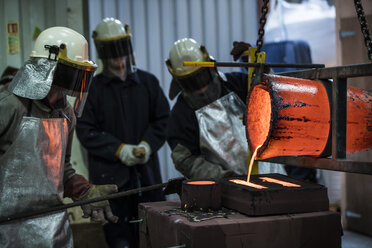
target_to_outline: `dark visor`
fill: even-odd
[[[53,80],[53,84],[65,89],[70,90],[77,94],[79,94],[83,92],[87,92],[92,78],[94,73],[94,71],[83,70],[78,68],[63,64],[64,63],[58,63],[55,71]],[[72,95],[75,96],[77,95]]]
[[[215,70],[215,68],[200,68],[200,69],[190,74],[189,75],[176,77],[176,79],[183,91],[192,92],[200,89],[204,87],[210,83],[213,79],[212,73],[211,70]]]
[[[130,37],[127,37],[115,40],[103,41],[95,40],[95,44],[100,58],[103,59],[117,58],[129,55],[133,53],[133,51]]]
[[[76,98],[74,106],[74,110],[77,117],[81,116],[88,93],[88,90],[96,68],[95,66],[89,67],[74,65],[70,64],[69,62],[59,58],[54,74],[53,81],[53,85],[59,87],[64,94],[72,96]]]

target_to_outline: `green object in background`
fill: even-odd
[[[42,31],[39,27],[35,27],[34,30],[33,34],[32,39],[35,41],[39,35]]]

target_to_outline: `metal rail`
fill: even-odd
[[[222,62],[204,61],[200,62],[196,61],[184,61],[183,64],[184,66],[195,67],[257,67],[267,67],[288,68],[323,68],[326,66],[323,64],[301,64],[273,63],[258,63],[236,62]]]
[[[45,214],[49,214],[54,213],[65,210],[73,207],[80,206],[96,202],[107,200],[114,199],[131,195],[136,194],[141,192],[145,192],[164,187],[169,183],[162,183],[158,184],[149,186],[141,188],[133,189],[108,195],[95,198],[91,199],[82,200],[67,204],[62,204],[50,207],[43,209],[22,213],[6,217],[0,218],[0,224],[21,219],[39,216]]]
[[[357,64],[344,66],[330,67],[315,69],[305,70],[301,70],[289,72],[278,73],[278,75],[281,75],[301,78],[308,79],[323,79],[346,78],[359,77],[368,76],[372,76],[372,63],[366,63],[364,64]]]
[[[262,160],[263,161],[268,162],[279,163],[289,165],[304,167],[322,169],[337,171],[364,174],[368,174],[372,175],[372,162],[362,162],[349,160],[326,158],[319,158],[311,157],[299,156],[297,157],[278,157]]]
[[[367,63],[365,64],[361,64],[342,66],[314,69],[280,73],[277,75],[280,75],[314,80],[321,79],[333,79],[332,88],[332,106],[331,110],[332,122],[332,158],[320,158],[300,156],[294,157],[279,157],[267,159],[262,161],[286,164],[295,166],[315,168],[339,171],[364,174],[372,174],[372,162],[363,162],[348,160],[346,160],[346,137],[347,101],[347,78],[358,77],[372,76],[372,63]]]
[[[20,213],[10,216],[0,218],[0,224],[21,219],[39,216],[45,214],[49,214],[65,210],[73,207],[80,206],[97,202],[101,201],[114,199],[128,196],[161,188],[165,187],[163,192],[165,195],[180,192],[181,189],[182,181],[186,178],[180,177],[171,179],[167,182],[129,190],[115,193],[95,198],[76,201],[72,203],[66,204],[61,204],[36,210]]]

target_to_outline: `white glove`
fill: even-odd
[[[137,147],[135,148],[143,148],[145,151],[144,156],[142,156],[141,161],[138,163],[142,164],[146,164],[148,161],[150,157],[152,150],[151,152],[151,148],[149,144],[145,141],[141,141]]]
[[[137,157],[133,154],[133,149],[139,146],[125,144],[121,150],[120,153],[120,159],[122,163],[128,166],[132,166],[140,163],[142,159]]]

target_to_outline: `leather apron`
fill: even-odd
[[[0,186],[1,190],[0,199],[0,216],[4,217],[32,211],[61,204],[63,197],[63,180],[65,152],[68,136],[68,128],[66,119],[57,118],[49,119],[43,119],[32,117],[23,117],[17,137],[6,153],[1,156],[0,161]],[[66,211],[56,213],[28,219],[14,221],[0,225],[0,247],[73,247],[72,234],[69,224]]]
[[[233,91],[211,103],[195,111],[199,126],[200,134],[200,145],[201,153],[204,154],[209,161],[223,165],[224,169],[233,171],[238,174],[243,175],[247,175],[248,163],[251,155],[248,149],[248,144],[246,138],[246,133],[242,118],[246,109],[246,105],[241,100]],[[258,171],[257,167],[252,169],[252,174],[257,174],[278,173],[287,175],[282,164],[274,164],[267,162],[259,162]]]

